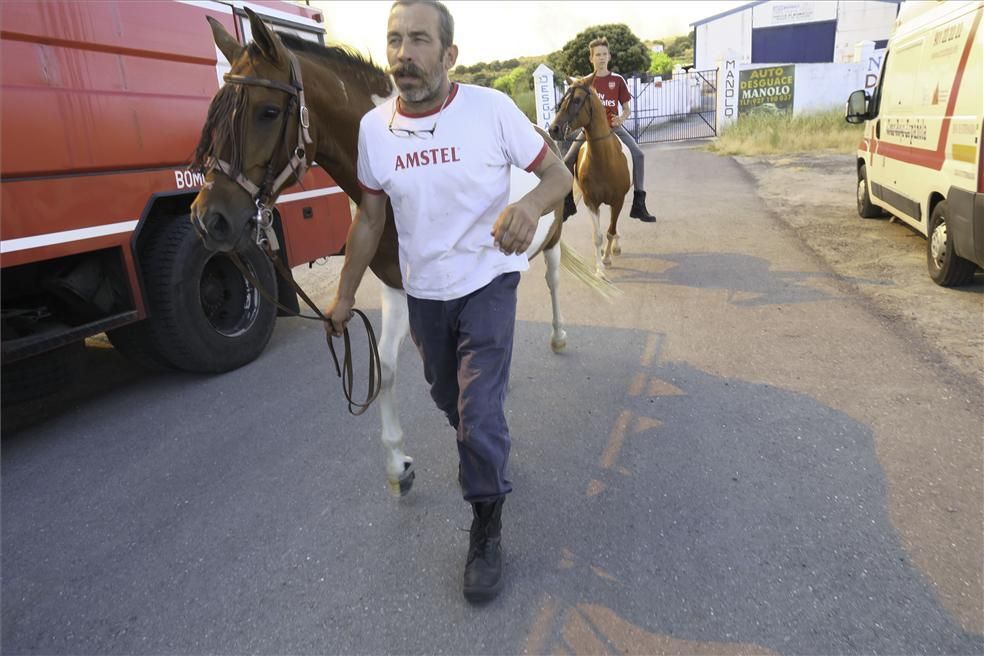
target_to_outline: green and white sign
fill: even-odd
[[[786,65],[747,70],[741,70],[739,78],[738,111],[739,116],[744,116],[763,113],[792,113],[794,87],[795,65]]]

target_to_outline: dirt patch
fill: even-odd
[[[875,311],[906,333],[925,342],[940,359],[961,373],[984,385],[984,275],[979,270],[972,285],[949,289],[937,286],[928,276],[926,262],[926,239],[903,223],[889,219],[860,219],[857,213],[855,195],[857,181],[853,155],[797,155],[735,158],[756,180],[759,194],[788,226],[846,283],[854,287]]]

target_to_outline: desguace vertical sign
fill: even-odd
[[[739,116],[761,113],[793,113],[793,103],[795,65],[786,65],[740,71],[738,107]]]

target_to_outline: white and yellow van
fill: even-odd
[[[858,185],[857,194],[858,213],[863,217],[876,217],[887,211],[928,237],[927,257],[930,276],[940,285],[953,286],[971,282],[978,266],[984,266],[984,167],[982,163],[982,117],[984,113],[984,62],[982,58],[984,2],[950,1],[904,2],[886,52],[878,85],[870,97],[862,90],[852,93],[847,103],[846,120],[852,123],[865,122],[864,137],[857,154]]]

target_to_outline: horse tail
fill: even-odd
[[[595,266],[587,261],[561,238],[559,244],[561,251],[561,267],[577,280],[596,291],[606,300],[610,301],[624,293],[608,280],[598,275]]]

